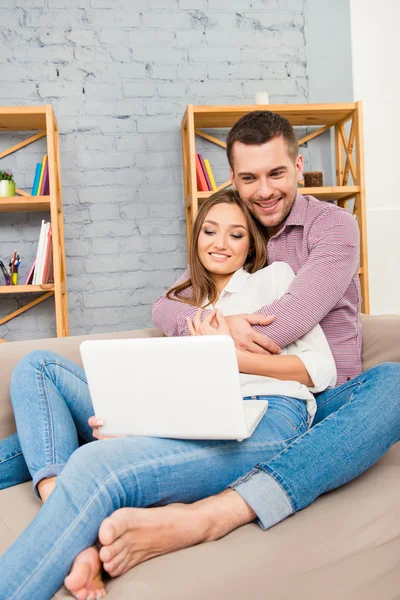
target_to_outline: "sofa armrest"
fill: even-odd
[[[400,315],[362,315],[363,344],[362,351],[362,359],[363,369],[366,370],[378,364],[385,362],[400,362]]]
[[[160,330],[153,328],[129,331],[66,337],[62,338],[50,338],[16,342],[12,342],[0,344],[0,439],[2,439],[15,431],[15,426],[9,394],[10,381],[13,370],[17,362],[33,350],[51,350],[76,363],[82,365],[79,349],[81,342],[88,339],[134,338],[137,337],[158,337],[163,334]]]

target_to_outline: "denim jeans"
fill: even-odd
[[[259,459],[268,461],[307,431],[309,418],[305,402],[293,398],[268,396],[269,408],[252,436],[242,442],[227,440],[183,440],[142,437],[125,437],[101,441],[78,448],[77,429],[83,438],[89,439],[87,426],[83,421],[93,412],[82,370],[58,356],[48,352],[35,352],[24,359],[17,367],[12,379],[12,398],[20,441],[35,484],[43,477],[58,475],[56,488],[35,519],[0,561],[0,587],[6,598],[49,599],[61,584],[78,552],[95,542],[101,522],[118,508],[158,506],[180,501],[189,503],[222,491],[234,480],[249,471]]]
[[[10,391],[18,433],[0,442],[0,490],[28,480],[30,476],[33,480],[35,494],[37,483],[43,478],[59,475],[73,452],[78,448],[82,441],[93,441],[92,430],[88,424],[88,418],[94,414],[84,371],[81,367],[50,351],[34,351],[20,361],[13,372]]]
[[[317,413],[311,429],[270,461],[257,464],[252,471],[231,486],[251,506],[258,517],[258,524],[264,529],[268,529],[291,514],[306,507],[319,496],[346,483],[372,466],[400,437],[400,363],[384,363],[365,372],[341,386],[318,394],[317,399]]]
[[[173,502],[191,502],[222,491],[236,479],[233,487],[254,507],[262,526],[270,526],[285,517],[285,511],[289,505],[289,514],[306,506],[319,495],[352,479],[378,460],[400,436],[400,365],[389,363],[374,368],[338,388],[324,392],[317,399],[321,412],[311,430],[307,429],[305,403],[284,397],[269,397],[269,408],[253,435],[243,442],[219,441],[189,441],[127,437],[87,444],[74,452],[58,479],[56,489],[29,526],[0,560],[0,588],[7,598],[41,600],[51,597],[61,584],[76,555],[94,542],[103,519],[119,508],[129,506],[143,507],[164,505]],[[274,515],[272,522],[268,523],[269,513]]]

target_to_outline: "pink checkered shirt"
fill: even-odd
[[[320,201],[311,196],[298,195],[282,230],[270,239],[267,246],[268,262],[283,261],[289,264],[297,276],[285,295],[271,304],[261,308],[258,312],[264,315],[275,315],[274,321],[268,326],[256,326],[257,330],[269,336],[282,348],[298,339],[319,323],[324,331],[336,363],[339,385],[361,373],[361,354],[362,334],[360,318],[361,297],[358,273],[359,267],[359,232],[357,224],[351,213],[330,203]],[[167,299],[164,294],[153,304],[153,323],[168,336],[178,336],[189,335],[185,318],[194,316],[197,308]],[[189,278],[187,270],[178,281]]]

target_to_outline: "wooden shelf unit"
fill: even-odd
[[[321,200],[336,201],[339,206],[348,208],[347,200],[354,199],[353,211],[360,229],[360,280],[362,296],[362,312],[370,314],[367,251],[365,189],[364,166],[362,101],[352,103],[326,104],[281,105],[209,106],[188,105],[182,120],[182,142],[187,243],[189,243],[193,223],[200,204],[214,192],[198,192],[196,178],[196,135],[225,149],[226,143],[202,130],[230,128],[244,115],[255,110],[269,110],[286,117],[293,126],[314,127],[314,131],[298,140],[300,146],[333,128],[334,132],[336,175],[336,186],[330,186],[307,188],[299,186],[299,192],[305,195],[311,195]],[[218,186],[217,190],[229,187],[232,183],[228,180]],[[349,122],[350,132],[348,137],[345,126]],[[348,185],[350,174],[354,185]]]
[[[31,196],[26,192],[16,189],[17,196],[12,197],[0,198],[0,213],[49,211],[50,215],[50,221],[52,225],[52,237],[54,284],[30,285],[0,286],[0,295],[36,294],[40,295],[20,308],[0,319],[0,326],[54,295],[55,301],[56,329],[57,338],[69,335],[66,277],[66,269],[62,204],[61,175],[58,125],[51,105],[40,106],[0,107],[0,132],[26,131],[30,134],[25,140],[1,152],[0,159],[13,153],[42,138],[47,137],[47,148],[49,175],[50,192],[48,196]],[[0,337],[0,342],[6,341]]]

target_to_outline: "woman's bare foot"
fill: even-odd
[[[156,556],[175,551],[207,541],[212,541],[224,536],[234,529],[254,520],[257,516],[239,494],[232,490],[226,490],[220,494],[189,504],[178,503],[156,508],[121,508],[103,521],[99,531],[99,540],[103,546],[100,551],[100,558],[106,571],[113,577],[123,574],[134,566]]]
[[[99,531],[99,539],[103,546],[100,551],[100,558],[106,571],[113,577],[121,575],[134,566],[156,556],[177,550],[203,541],[191,519],[190,505],[180,504],[172,504],[165,507],[155,508],[123,508],[116,511],[108,518],[103,521]]]
[[[97,548],[93,546],[84,550],[78,555],[74,561],[70,574],[65,578],[64,585],[74,596],[78,600],[97,600],[105,597],[106,591],[101,576],[101,562],[99,556],[99,552]]]
[[[53,477],[42,479],[37,485],[37,489],[40,496],[43,502],[45,502],[54,490],[56,486],[56,481],[57,477],[53,475]]]

